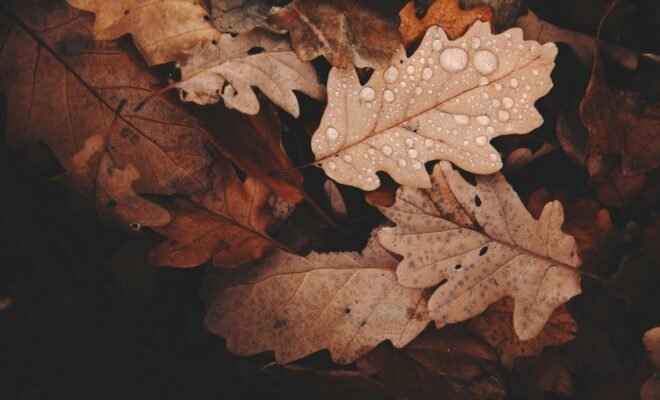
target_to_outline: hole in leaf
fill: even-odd
[[[137,231],[139,231],[141,229],[141,225],[138,223],[131,223],[129,226],[132,230]]]
[[[350,314],[351,310],[350,308],[345,308],[345,314]]]
[[[218,41],[214,39],[215,40],[213,40],[210,42],[214,45],[217,45],[218,43]]]
[[[487,253],[488,249],[488,246],[485,246],[480,249],[479,255],[482,256]]]
[[[124,13],[124,15],[128,15],[130,11],[129,10],[125,10]]]
[[[368,68],[361,68],[357,70],[358,74],[358,78],[360,83],[360,85],[364,85],[368,82],[372,75],[374,71],[374,68],[370,68],[366,67]]]
[[[265,50],[261,47],[256,46],[251,48],[250,48],[247,53],[250,55],[255,55],[260,53],[264,51]]]
[[[210,21],[210,16],[207,15],[203,15],[205,16],[203,17],[205,21]]]
[[[476,206],[479,207],[481,206],[482,202],[479,196],[477,195],[475,195],[474,200]]]
[[[456,264],[458,265],[455,265],[454,269],[456,270],[460,270],[462,267],[462,265],[460,264]]]

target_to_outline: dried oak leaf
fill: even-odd
[[[157,265],[179,267],[196,267],[211,259],[216,267],[233,268],[261,257],[268,248],[279,245],[267,234],[266,230],[272,218],[272,213],[269,205],[270,189],[259,181],[248,176],[243,183],[239,178],[229,160],[218,157],[211,171],[213,186],[209,192],[193,196],[192,200],[177,198],[162,200],[159,204],[169,210],[172,215],[172,223],[154,229],[168,239],[156,247],[150,255],[150,261]]]
[[[259,110],[259,101],[252,87],[257,87],[276,104],[297,118],[299,114],[299,105],[293,90],[300,91],[316,99],[325,99],[325,88],[318,83],[315,71],[311,64],[300,60],[292,50],[284,36],[258,30],[240,35],[221,34],[218,44],[206,43],[196,46],[187,61],[180,64],[181,80],[176,85],[180,90],[181,100],[204,104],[216,103],[222,98],[226,107],[235,109],[247,114],[256,114]]]
[[[301,60],[310,61],[322,55],[335,67],[344,68],[355,66],[360,67],[378,67],[388,62],[392,54],[400,44],[396,3],[383,0],[360,2],[353,0],[342,0],[330,2],[311,0],[296,0],[285,7],[273,9],[269,20],[273,26],[289,31],[293,47]]]
[[[562,232],[563,210],[558,201],[547,204],[539,220],[533,218],[501,174],[477,177],[477,186],[471,186],[448,162],[442,162],[433,169],[432,189],[427,191],[403,186],[397,193],[397,201],[392,208],[380,208],[386,217],[398,225],[394,228],[382,228],[379,233],[380,243],[387,249],[405,257],[396,270],[400,284],[408,287],[427,288],[441,284],[429,300],[429,314],[438,327],[468,319],[483,312],[490,304],[506,296],[513,297],[515,305],[513,319],[515,332],[520,340],[528,340],[540,333],[551,314],[557,307],[580,292],[580,277],[576,270],[580,263],[574,238]]]
[[[132,193],[165,195],[178,194],[188,195],[209,188],[207,172],[211,159],[205,148],[206,134],[200,122],[163,99],[158,98],[138,113],[126,112],[158,85],[158,81],[139,66],[134,57],[115,43],[96,43],[91,34],[91,15],[84,15],[62,3],[46,6],[42,4],[19,2],[11,9],[26,27],[7,22],[9,29],[0,53],[0,69],[8,99],[7,142],[15,150],[27,149],[38,143],[46,143],[65,171],[68,184],[74,189],[79,200],[89,205],[96,204],[97,213],[138,218],[137,206],[145,202],[127,204],[136,200]],[[147,208],[155,213],[140,215],[141,221],[124,220],[125,224],[161,225],[168,220],[151,205]],[[98,168],[101,160],[107,168]],[[111,176],[109,171],[118,172]]]
[[[660,327],[656,327],[645,332],[642,339],[651,360],[657,369],[660,370]],[[643,385],[640,392],[640,396],[641,400],[657,400],[660,396],[660,371],[656,371]]]
[[[401,22],[399,28],[404,46],[407,46],[420,40],[424,35],[427,29],[435,25],[439,25],[445,32],[450,40],[454,40],[462,36],[475,21],[490,22],[493,15],[489,6],[479,6],[465,10],[461,9],[458,0],[435,0],[428,8],[425,15],[421,19],[417,17],[416,12],[415,1],[409,1],[399,13]]]
[[[219,39],[220,33],[212,24],[207,12],[198,0],[117,0],[113,1],[99,0],[66,0],[73,7],[94,13],[96,17],[94,25],[94,35],[97,40],[113,40],[130,33],[136,46],[150,66],[175,61],[182,61],[185,57],[185,50],[192,48],[199,44],[213,41]]]
[[[211,7],[213,23],[221,32],[242,33],[248,32],[256,28],[266,29],[280,33],[284,32],[273,27],[268,21],[268,14],[272,7],[272,1],[266,0],[211,0]]]
[[[372,239],[362,253],[312,253],[305,258],[278,250],[252,264],[230,271],[213,271],[208,278],[206,327],[213,333],[225,337],[229,351],[238,355],[249,355],[272,350],[278,363],[286,363],[327,348],[335,362],[342,364],[349,363],[369,352],[379,343],[388,339],[397,347],[403,347],[421,332],[428,323],[424,290],[407,288],[398,284],[394,270],[398,261],[384,250]]]
[[[516,28],[499,35],[491,35],[488,24],[477,21],[459,40],[449,41],[440,27],[431,27],[414,55],[408,59],[402,49],[395,54],[389,68],[376,70],[368,82],[362,86],[354,69],[331,69],[328,81],[328,105],[319,126],[312,139],[312,146],[317,162],[333,180],[365,190],[375,190],[381,183],[375,172],[385,171],[396,181],[404,185],[425,188],[430,187],[430,181],[423,163],[432,160],[448,160],[471,172],[484,174],[496,172],[503,166],[499,156],[489,142],[494,136],[525,133],[541,125],[543,120],[533,103],[552,88],[550,76],[557,50],[553,44],[540,45],[522,39],[522,31]]]
[[[366,373],[375,374],[393,391],[397,399],[431,400],[441,398],[445,400],[462,399],[506,399],[507,388],[505,375],[500,366],[496,354],[486,343],[460,330],[447,327],[439,331],[427,330],[402,349],[396,349],[387,343],[382,344],[367,355],[357,361],[358,368]]]
[[[512,318],[514,311],[513,301],[509,296],[495,303],[490,305],[486,311],[480,315],[469,320],[468,326],[471,331],[485,340],[497,351],[503,364],[509,368],[513,367],[514,360],[520,357],[528,357],[541,354],[544,347],[561,345],[574,339],[577,324],[563,305],[554,311],[541,331],[536,337],[526,341],[521,341],[516,335],[513,329]]]

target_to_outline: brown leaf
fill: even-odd
[[[260,28],[275,31],[278,33],[284,33],[276,29],[268,22],[268,15],[273,3],[268,0],[211,0],[211,6],[213,21],[214,25],[222,32],[241,33],[245,33],[251,31],[256,28]]]
[[[185,51],[194,47],[199,44],[218,40],[220,33],[211,23],[207,12],[198,0],[120,0],[116,1],[94,0],[66,0],[73,7],[94,13],[96,17],[94,25],[94,34],[97,40],[113,40],[130,33],[136,46],[150,66],[175,61],[185,60]]]
[[[71,184],[80,196],[99,203],[104,208],[119,203],[110,195],[122,184],[123,197],[131,190],[139,194],[148,193],[162,195],[178,193],[188,195],[208,188],[207,171],[211,158],[205,148],[206,134],[199,121],[159,97],[139,113],[126,112],[158,84],[157,80],[141,68],[130,54],[115,43],[96,43],[91,36],[91,18],[60,3],[46,7],[41,3],[23,3],[11,9],[29,30],[12,23],[0,56],[0,74],[4,79],[9,105],[7,139],[13,149],[22,150],[41,142],[48,146],[69,176]],[[103,158],[102,154],[107,154],[115,168],[122,172],[120,182],[100,175],[98,164]],[[97,190],[96,182],[109,182],[112,187],[104,194]],[[161,223],[165,219],[161,214],[150,223]]]
[[[649,357],[657,369],[660,370],[660,327],[656,327],[644,333],[643,341],[648,353]],[[660,372],[656,371],[643,385],[640,392],[640,396],[641,400],[657,400],[660,396]]]
[[[371,1],[369,9],[363,3],[352,0],[343,0],[330,2],[311,0],[296,0],[284,8],[276,9],[271,13],[270,21],[275,27],[288,30],[291,37],[292,44],[299,58],[307,62],[323,55],[334,67],[343,68],[354,66],[361,67],[378,67],[388,62],[392,54],[400,44],[401,39],[397,30],[396,3],[383,0]]]
[[[261,257],[267,249],[278,244],[265,232],[273,215],[269,206],[270,189],[263,184],[250,176],[242,183],[228,160],[219,158],[213,168],[213,189],[207,193],[198,195],[191,200],[175,198],[161,201],[161,205],[170,211],[173,219],[171,223],[163,227],[156,228],[156,231],[166,236],[167,240],[155,248],[150,256],[150,261],[158,265],[180,267],[196,267],[211,259],[216,267],[233,268]]]
[[[525,4],[524,0],[460,0],[461,7],[465,9],[483,5],[489,6],[493,14],[492,22],[498,32],[511,28],[514,24],[517,18],[521,15],[525,8]]]
[[[547,392],[552,392],[567,397],[571,397],[575,395],[575,390],[572,375],[572,368],[569,361],[561,354],[557,351],[545,351],[542,356],[536,357],[517,358],[514,369],[514,372],[522,386],[522,398],[529,400],[544,400],[548,398]]]
[[[433,160],[447,160],[470,172],[485,174],[498,171],[502,165],[499,155],[489,142],[495,136],[526,133],[540,126],[544,120],[534,107],[534,102],[552,87],[550,76],[557,49],[552,43],[542,46],[522,39],[522,31],[516,28],[499,35],[492,35],[488,25],[478,21],[461,39],[450,41],[440,27],[431,27],[416,52],[409,59],[402,50],[395,54],[389,67],[376,70],[365,85],[361,85],[354,69],[331,69],[328,81],[328,104],[318,129],[311,140],[317,162],[331,178],[340,183],[358,187],[367,191],[375,189],[381,184],[376,172],[385,171],[400,184],[428,189],[430,181],[423,163]]]
[[[391,220],[397,224],[396,228],[382,228],[379,233],[380,242],[387,249],[405,257],[396,270],[400,284],[411,287],[426,288],[440,284],[429,301],[429,314],[438,327],[468,319],[483,312],[488,305],[506,296],[513,297],[515,304],[513,319],[515,331],[520,340],[528,340],[540,333],[551,314],[557,307],[581,292],[579,275],[576,270],[580,263],[574,238],[562,233],[563,209],[557,201],[546,205],[539,220],[535,220],[526,210],[514,191],[501,174],[477,177],[477,186],[470,185],[445,161],[434,168],[432,189],[427,191],[403,186],[397,193],[397,201],[392,208],[379,208]]]
[[[553,144],[544,143],[542,146],[534,151],[524,147],[520,147],[508,154],[504,163],[503,173],[507,174],[520,169],[539,158],[550,153],[559,147]]]
[[[484,22],[491,22],[493,15],[490,7],[483,5],[464,10],[460,6],[458,0],[435,0],[428,8],[425,15],[421,19],[417,18],[414,1],[409,1],[399,13],[401,22],[399,28],[405,47],[421,40],[427,30],[434,25],[439,25],[445,32],[449,39],[454,40],[462,36],[474,22],[478,20]]]
[[[549,318],[539,335],[527,341],[521,341],[515,334],[512,323],[514,310],[512,298],[507,297],[495,303],[490,305],[486,311],[480,315],[469,320],[468,326],[471,331],[485,340],[497,351],[503,364],[509,368],[513,367],[514,360],[520,357],[529,357],[541,354],[546,346],[558,346],[574,339],[577,324],[563,305],[556,309]]]
[[[378,375],[395,394],[397,399],[431,400],[441,398],[446,400],[457,399],[504,399],[507,393],[506,379],[499,366],[496,354],[487,344],[453,327],[446,327],[439,331],[428,330],[410,343],[405,348],[398,350],[387,344],[381,345],[357,362],[358,367],[367,373]]]
[[[210,331],[226,338],[229,351],[238,355],[249,355],[272,350],[278,363],[286,363],[327,348],[335,362],[342,364],[349,363],[367,353],[380,342],[388,339],[397,347],[403,347],[423,330],[429,322],[423,290],[406,288],[398,284],[394,271],[397,261],[372,240],[362,253],[312,253],[305,258],[278,250],[253,264],[231,271],[213,271],[208,277],[206,296],[208,308],[205,324]]]

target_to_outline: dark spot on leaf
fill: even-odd
[[[218,41],[214,39],[215,40],[213,40],[210,42],[214,45],[217,45],[218,43]]]
[[[286,326],[287,325],[287,321],[285,320],[276,320],[274,324],[273,323],[273,328],[276,329],[280,329]]]
[[[474,200],[476,206],[479,207],[481,206],[482,202],[479,196],[477,195],[475,195]]]
[[[350,308],[345,308],[345,314],[350,314],[351,310]]]
[[[203,17],[205,21],[210,21],[210,16],[207,15],[203,15],[205,16]]]
[[[91,50],[94,46],[94,42],[88,37],[81,35],[72,35],[74,36],[67,37],[60,41],[56,46],[58,51],[61,55],[66,57],[71,56],[78,56],[86,51]]]
[[[131,130],[127,128],[122,128],[119,133],[120,137],[125,139],[130,137],[131,135],[132,137],[132,132]]]
[[[264,51],[265,50],[261,47],[256,46],[251,48],[250,48],[247,53],[250,55],[255,55],[260,53]]]
[[[125,10],[124,13],[124,15],[128,15],[130,11],[131,10]]]
[[[485,246],[480,249],[479,255],[482,256],[488,251],[488,246]]]
[[[117,206],[117,202],[113,199],[112,199],[108,201],[106,205],[107,208],[115,208]]]
[[[462,265],[460,264],[456,264],[458,265],[455,265],[454,269],[457,270],[461,269],[462,267]]]

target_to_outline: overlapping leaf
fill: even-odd
[[[401,285],[425,289],[440,284],[429,301],[429,314],[438,326],[465,320],[481,313],[492,303],[506,296],[514,298],[513,326],[520,340],[529,340],[540,332],[553,311],[560,305],[580,292],[580,278],[576,270],[579,264],[575,240],[561,231],[564,213],[558,201],[546,204],[540,219],[536,220],[530,215],[501,174],[477,177],[477,186],[470,185],[445,161],[434,168],[432,189],[428,191],[406,187],[399,189],[395,205],[390,208],[381,207],[382,212],[398,225],[394,228],[382,228],[379,233],[380,242],[386,248],[405,257],[396,270]]]
[[[360,84],[355,70],[332,69],[328,82],[328,106],[311,143],[318,163],[333,180],[367,190],[375,190],[381,183],[375,172],[385,171],[401,184],[428,189],[430,181],[423,163],[432,160],[448,160],[471,172],[485,174],[499,170],[503,166],[499,156],[489,142],[492,138],[504,134],[526,133],[540,125],[543,119],[534,107],[534,102],[552,87],[550,76],[557,49],[552,43],[541,46],[534,42],[523,41],[521,29],[513,29],[499,35],[492,35],[487,24],[477,22],[462,38],[451,42],[439,27],[430,28],[415,54],[408,59],[403,51],[396,54],[387,69],[376,70],[364,86]]]

